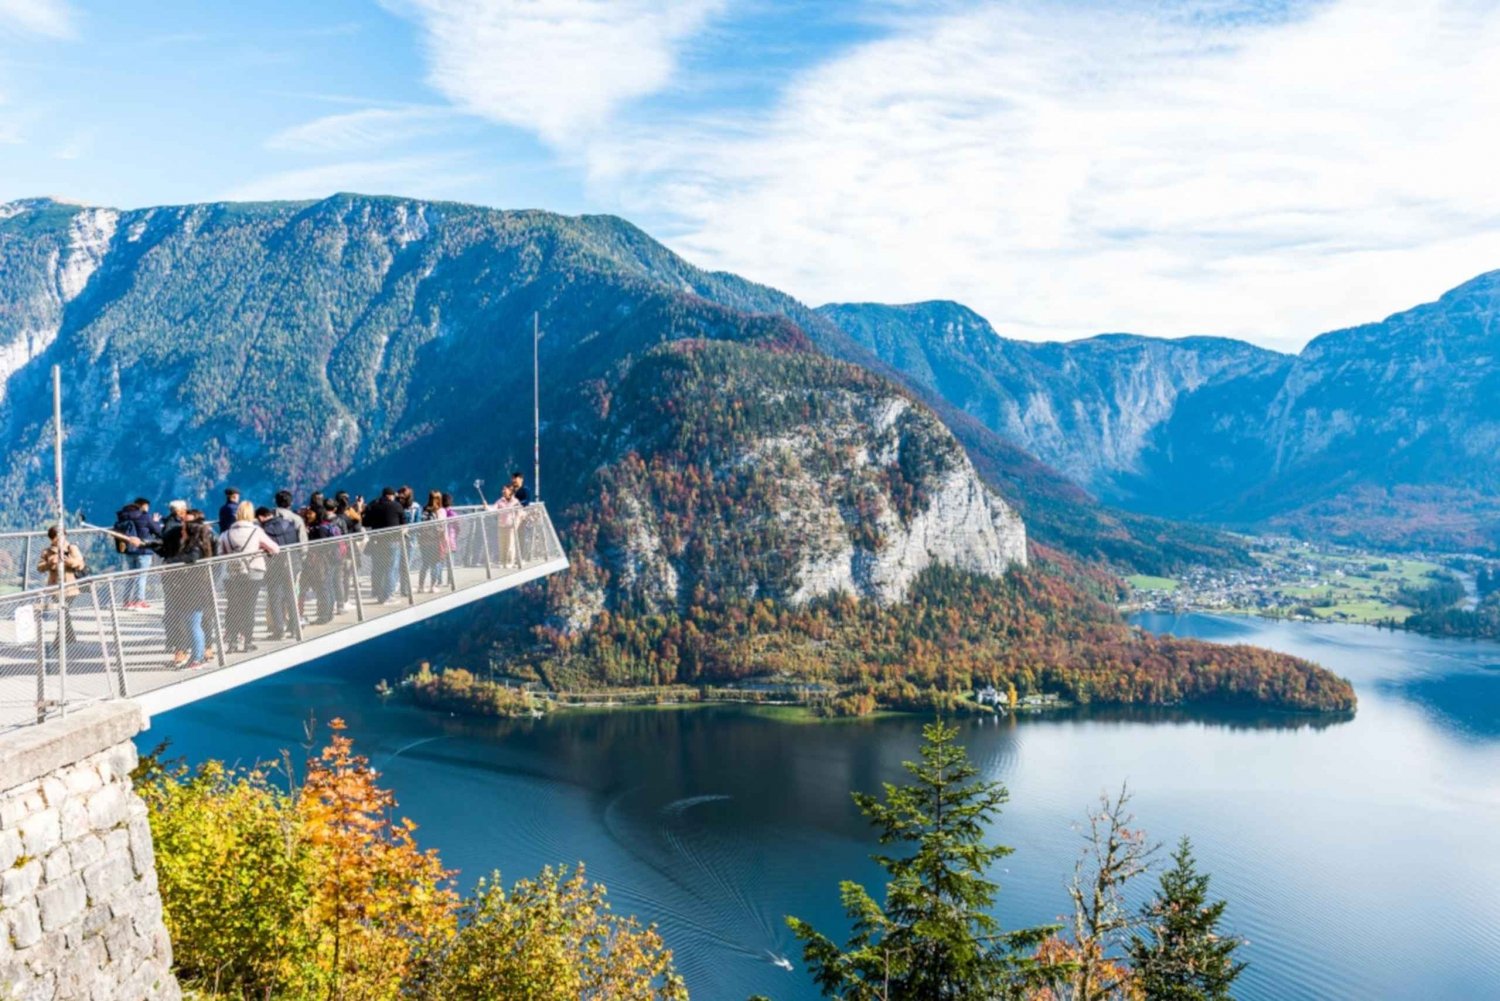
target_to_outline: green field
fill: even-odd
[[[1368,624],[1386,621],[1402,622],[1413,613],[1412,609],[1397,602],[1401,588],[1419,589],[1432,583],[1431,573],[1441,570],[1439,565],[1426,561],[1364,555],[1342,555],[1322,554],[1316,557],[1321,570],[1322,582],[1312,586],[1290,585],[1277,589],[1277,593],[1290,600],[1305,604],[1316,618],[1332,621]],[[1292,568],[1311,557],[1292,551],[1273,550],[1254,553],[1256,558],[1268,565]]]
[[[1173,578],[1145,575],[1133,575],[1126,578],[1126,580],[1132,588],[1142,591],[1154,591],[1173,592],[1179,588],[1179,582]]]

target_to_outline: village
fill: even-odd
[[[1203,611],[1366,624],[1399,624],[1413,613],[1413,597],[1438,585],[1456,581],[1463,591],[1458,605],[1472,609],[1478,598],[1475,582],[1478,574],[1500,567],[1500,561],[1473,554],[1382,554],[1351,547],[1279,537],[1247,538],[1254,564],[1250,566],[1192,568],[1174,577],[1133,576],[1127,579],[1132,591],[1121,610],[1175,613]]]

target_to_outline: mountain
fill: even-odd
[[[914,574],[936,559],[994,574],[1025,558],[1024,528],[1006,503],[979,482],[962,450],[937,420],[891,384],[820,357],[790,323],[729,310],[693,293],[700,274],[620,220],[499,212],[470,207],[343,196],[312,204],[216,205],[124,212],[24,202],[7,208],[0,250],[7,298],[5,395],[0,428],[18,461],[4,473],[12,496],[35,495],[47,389],[47,356],[64,361],[73,420],[68,450],[73,497],[93,511],[110,512],[125,494],[208,496],[230,476],[247,495],[266,496],[280,483],[301,492],[355,475],[462,485],[508,456],[524,455],[530,412],[529,320],[532,309],[549,317],[543,348],[550,444],[570,460],[549,483],[562,501],[577,500],[600,464],[664,447],[654,436],[662,415],[629,410],[630,428],[608,422],[639,363],[661,364],[652,347],[673,342],[762,344],[737,356],[743,373],[702,403],[706,410],[737,385],[734,403],[749,427],[788,407],[805,421],[767,427],[732,453],[722,441],[713,478],[746,474],[784,484],[780,503],[793,521],[797,560],[781,567],[783,591],[805,597],[841,587],[880,600],[899,600]],[[469,439],[477,432],[498,445],[478,466]]]
[[[229,480],[247,495],[399,482],[466,493],[472,480],[519,467],[530,452],[532,313],[542,314],[543,495],[557,514],[574,569],[530,594],[472,615],[460,629],[476,645],[500,638],[504,657],[561,683],[704,683],[772,670],[872,685],[883,702],[936,704],[981,678],[1112,700],[1261,702],[1310,709],[1350,709],[1349,686],[1303,661],[1137,636],[1049,552],[1044,567],[1030,567],[1025,525],[1012,506],[982,477],[970,452],[918,395],[834,352],[857,350],[832,323],[773,289],[692,267],[623,220],[341,194],[318,202],[191,205],[122,211],[26,201],[0,209],[0,353],[9,361],[0,389],[1,482],[21,515],[45,516],[52,362],[65,371],[69,497],[99,520],[128,496],[209,498]],[[1002,484],[1021,456],[999,449],[979,455]],[[984,605],[983,628],[954,635],[952,618]],[[1051,613],[1027,612],[1028,595],[1047,596]]]
[[[972,311],[953,303],[827,305],[819,311],[849,337],[902,374],[909,385],[929,391],[1108,500],[1154,516],[1283,529],[1347,540],[1384,544],[1494,549],[1500,546],[1500,356],[1500,272],[1488,273],[1450,292],[1441,299],[1369,325],[1322,335],[1293,357],[1222,338],[1155,339],[1115,334],[1062,344],[1035,344],[1004,339]]]

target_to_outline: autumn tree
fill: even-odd
[[[1228,990],[1247,965],[1234,959],[1235,951],[1243,944],[1240,939],[1223,934],[1218,927],[1227,903],[1208,901],[1210,875],[1198,872],[1189,839],[1183,836],[1172,856],[1174,866],[1163,874],[1157,895],[1143,907],[1144,932],[1133,937],[1129,952],[1139,984],[1149,1001],[1227,1001],[1231,996]]]
[[[588,882],[583,865],[573,870],[546,868],[536,880],[519,880],[507,894],[497,875],[484,882],[460,910],[458,932],[426,958],[407,995],[415,1001],[686,1001],[687,992],[655,927],[642,928],[634,919],[613,914],[602,885]]]
[[[999,887],[985,875],[994,863],[1013,849],[984,843],[985,827],[1008,797],[1000,783],[973,780],[978,772],[957,740],[957,728],[938,721],[924,727],[920,761],[904,763],[915,781],[905,785],[884,784],[884,798],[856,792],[853,799],[879,832],[879,844],[905,846],[907,853],[872,855],[890,877],[882,906],[859,883],[842,882],[841,898],[854,930],[842,948],[802,920],[789,916],[788,924],[804,946],[804,959],[825,996],[853,1001],[946,1001],[1006,997],[1047,973],[1033,953],[1053,928],[1029,928],[1006,932],[990,913]]]
[[[408,819],[393,819],[394,796],[379,786],[366,758],[355,754],[341,719],[330,722],[333,737],[317,758],[312,759],[298,800],[303,833],[313,855],[316,874],[310,918],[317,935],[317,947],[327,999],[385,999],[394,997],[425,940],[446,934],[457,898],[435,851],[418,849],[413,836],[415,825]]]
[[[165,922],[172,941],[176,972],[182,981],[223,996],[253,998],[299,998],[308,986],[313,937],[304,917],[312,892],[306,847],[300,838],[290,796],[271,782],[266,769],[237,772],[211,761],[192,774],[182,765],[164,766],[158,752],[144,756],[134,782],[148,808]]]

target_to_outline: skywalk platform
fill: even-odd
[[[27,725],[106,699],[133,698],[149,716],[203,699],[566,569],[569,565],[545,508],[537,503],[523,509],[470,511],[455,518],[289,547],[267,559],[253,609],[254,651],[231,652],[227,639],[237,589],[230,583],[247,558],[231,555],[186,566],[165,566],[85,577],[69,604],[74,636],[61,648],[57,590],[20,578],[33,589],[0,596],[0,729]],[[201,624],[205,639],[202,667],[175,666],[174,656],[195,617]],[[267,603],[290,599],[300,608],[289,633],[272,640]],[[330,617],[319,621],[319,591],[329,590],[322,603]],[[39,556],[43,542],[27,547]]]

